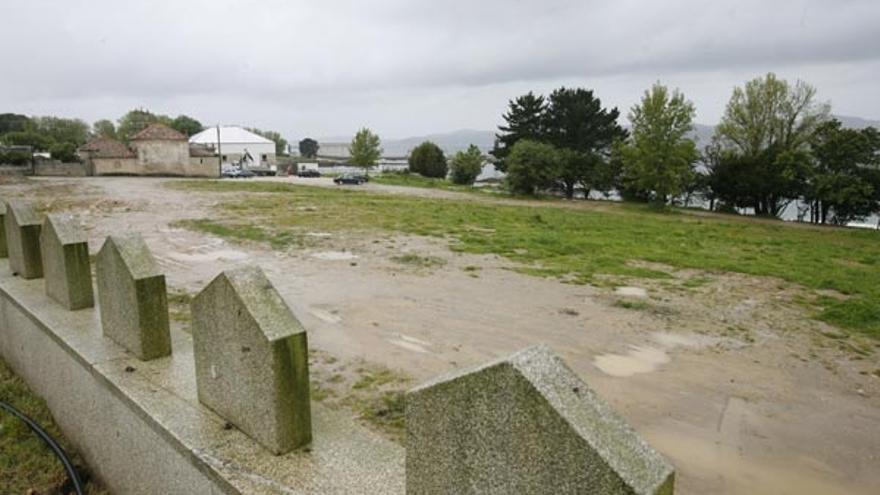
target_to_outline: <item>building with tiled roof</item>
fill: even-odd
[[[86,154],[92,158],[132,158],[136,156],[133,150],[121,142],[105,137],[98,137],[79,147],[77,151],[81,154]]]
[[[160,123],[152,123],[134,135],[129,139],[132,141],[144,141],[148,140],[165,141],[187,141],[187,136],[164,124]]]
[[[79,154],[89,166],[93,175],[145,175],[219,177],[220,167],[214,153],[206,147],[192,149],[186,136],[163,124],[156,123],[148,126],[131,137],[130,146],[118,141],[104,137],[93,139],[78,149]]]

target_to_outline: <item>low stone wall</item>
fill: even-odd
[[[90,175],[89,171],[89,166],[85,163],[80,163],[76,162],[70,163],[65,163],[57,161],[45,161],[36,161],[34,175],[39,176],[56,176],[81,177]]]
[[[146,176],[172,176],[205,177],[213,178],[219,176],[217,161],[210,157],[201,158],[192,156],[188,161],[180,163],[151,163],[141,164],[137,158],[92,158],[95,175],[123,175]]]

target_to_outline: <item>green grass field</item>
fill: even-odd
[[[553,202],[513,205],[474,200],[431,199],[261,182],[175,181],[168,186],[189,191],[255,193],[224,203],[223,220],[204,219],[187,222],[185,226],[229,238],[265,242],[278,249],[302,243],[305,232],[313,230],[374,230],[450,238],[454,250],[471,253],[498,254],[517,264],[519,270],[532,275],[558,277],[573,283],[595,283],[598,275],[652,278],[669,277],[665,272],[634,265],[634,261],[655,262],[677,267],[774,277],[812,289],[833,290],[846,297],[819,296],[814,305],[815,318],[880,339],[880,232],[854,229],[823,228],[717,215],[695,215],[680,211],[659,212],[643,205],[602,203],[599,209],[588,203]]]
[[[378,184],[439,189],[463,192],[484,192],[482,188],[476,188],[472,186],[454,184],[451,180],[424,177],[417,174],[391,173],[379,174],[370,177],[371,181]]]

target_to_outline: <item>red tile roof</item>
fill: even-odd
[[[164,124],[158,123],[153,123],[131,137],[130,140],[165,140],[186,141],[187,137],[183,134],[175,130]]]
[[[129,158],[137,156],[132,150],[124,144],[118,141],[104,137],[100,137],[91,140],[79,148],[78,151],[83,152],[87,152],[93,158]]]

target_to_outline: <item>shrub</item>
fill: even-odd
[[[451,179],[455,184],[468,185],[472,185],[482,170],[483,157],[481,152],[475,145],[471,144],[466,151],[459,151],[453,157],[450,165]]]
[[[518,194],[533,195],[540,191],[552,188],[555,184],[561,168],[561,160],[559,151],[552,145],[529,140],[520,140],[513,147],[507,159],[507,174],[506,183],[511,192]]]
[[[447,175],[448,170],[445,156],[443,152],[437,145],[429,141],[427,141],[414,148],[410,154],[409,161],[409,171],[428,177],[445,179]]]

